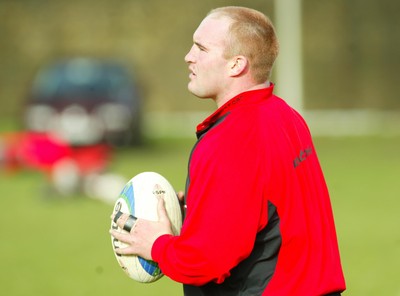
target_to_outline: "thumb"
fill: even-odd
[[[163,197],[158,197],[158,202],[157,206],[158,214],[159,221],[162,222],[169,221],[168,215],[165,206],[165,202]]]

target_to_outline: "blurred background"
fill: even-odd
[[[188,155],[193,144],[195,126],[216,108],[210,100],[199,100],[187,92],[188,71],[183,59],[192,44],[192,34],[209,10],[218,6],[233,5],[248,6],[266,13],[275,23],[282,49],[273,73],[277,93],[285,98],[302,113],[310,125],[331,192],[348,291],[345,295],[400,295],[397,269],[400,265],[399,200],[400,155],[398,151],[400,143],[400,85],[396,74],[400,66],[400,37],[399,2],[390,0],[335,0],[235,0],[169,0],[69,0],[0,0],[0,162],[3,168],[0,173],[1,232],[3,236],[0,252],[2,289],[10,295],[90,295],[125,290],[142,295],[180,295],[181,286],[166,278],[152,285],[140,285],[126,278],[113,258],[108,232],[112,203],[125,181],[141,171],[153,170],[165,175],[178,190],[184,188]]]

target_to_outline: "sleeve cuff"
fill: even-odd
[[[156,239],[152,247],[151,254],[153,261],[158,262],[161,258],[164,250],[166,246],[173,236],[169,234],[164,234],[166,235],[162,235]]]

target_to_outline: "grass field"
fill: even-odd
[[[138,284],[124,275],[114,258],[108,233],[112,206],[81,196],[63,198],[52,196],[45,189],[45,178],[36,172],[25,171],[15,175],[0,174],[1,241],[0,264],[1,292],[5,295],[61,295],[112,295],[116,292],[128,295],[182,295],[180,285],[165,277],[158,282],[151,284]],[[400,296],[399,268],[400,264],[400,220],[399,216],[400,200],[400,138],[368,137],[353,138],[317,138],[315,142],[331,193],[348,290],[344,295],[361,296]],[[111,170],[129,177],[143,171],[156,171],[166,176],[178,191],[184,187],[188,157],[193,141],[169,139],[151,142],[143,148],[121,149],[116,153]]]

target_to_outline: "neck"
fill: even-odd
[[[269,81],[263,83],[249,86],[243,87],[238,88],[226,93],[223,95],[214,99],[217,105],[217,108],[219,108],[232,98],[244,92],[249,91],[267,88],[271,85]]]

